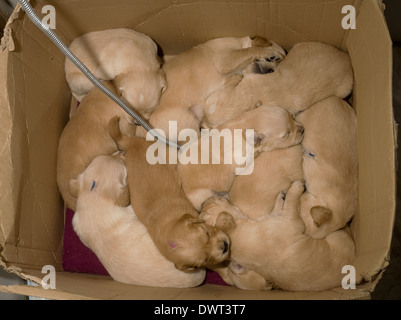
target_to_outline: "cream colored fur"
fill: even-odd
[[[317,103],[301,114],[296,118],[305,126],[305,135],[302,144],[305,150],[303,164],[303,168],[308,192],[302,196],[301,207],[301,217],[306,225],[305,234],[315,238],[323,238],[335,230],[343,228],[352,217],[358,212],[358,163],[357,140],[357,121],[355,111],[348,103],[337,97],[332,97]]]
[[[72,42],[69,48],[99,80],[114,80],[119,93],[134,110],[141,114],[144,118],[148,119],[151,113],[159,104],[160,96],[166,85],[165,75],[161,68],[161,62],[158,56],[158,48],[154,41],[146,35],[131,29],[120,28],[86,33]],[[66,79],[75,98],[79,101],[94,87],[93,83],[67,58],[65,64]]]
[[[355,255],[355,245],[348,229],[338,230],[329,234],[325,239],[314,239],[304,234],[305,227],[299,215],[300,198],[305,189],[302,182],[295,180],[285,196],[284,192],[278,196],[273,210],[262,220],[258,221],[245,218],[243,214],[226,200],[225,204],[221,204],[222,199],[218,199],[221,210],[215,209],[209,213],[207,206],[200,216],[213,225],[217,225],[214,221],[218,219],[219,211],[232,214],[236,224],[235,228],[229,233],[232,241],[231,254],[231,262],[226,269],[216,268],[227,282],[233,285],[237,285],[243,289],[256,290],[278,288],[290,291],[322,291],[332,289],[340,286],[343,278],[342,269],[345,265],[352,265]]]
[[[229,130],[232,140],[227,142],[232,144],[232,155],[231,164],[226,164],[224,157],[225,145],[221,142],[220,147],[217,151],[220,157],[220,164],[213,164],[213,144],[208,137],[202,137],[197,141],[198,149],[198,164],[183,164],[182,158],[185,154],[185,151],[181,152],[178,165],[178,169],[184,192],[195,208],[199,211],[204,201],[218,193],[227,193],[230,189],[235,177],[237,168],[245,168],[246,164],[250,169],[253,165],[253,158],[256,158],[261,152],[276,149],[285,148],[299,144],[302,140],[303,127],[294,120],[293,116],[283,109],[279,107],[272,107],[262,106],[258,108],[244,113],[235,119],[221,125],[218,129],[217,136],[225,130]],[[235,150],[240,150],[244,156],[247,143],[254,144],[254,153],[250,154],[250,160],[244,165],[239,165],[234,159]],[[202,164],[202,146],[201,139],[209,139],[209,160],[209,164]],[[241,129],[243,133],[241,144],[234,144],[234,129]],[[244,137],[247,129],[254,129],[255,133],[255,140],[249,142]]]
[[[295,114],[306,109],[315,103],[323,99],[334,95],[343,98],[347,97],[351,93],[353,86],[353,72],[349,55],[332,46],[317,42],[302,42],[294,46],[289,52],[287,56],[278,66],[275,72],[267,74],[246,74],[241,82],[229,82],[207,97],[204,108],[205,112],[205,118],[202,125],[209,128],[214,128],[246,111],[254,108],[262,104],[269,106],[278,105]]]
[[[172,263],[162,256],[154,244],[145,227],[138,219],[129,203],[129,191],[127,185],[127,172],[123,159],[118,156],[107,156],[103,155],[95,158],[81,175],[71,181],[72,188],[78,195],[77,210],[73,219],[73,227],[84,244],[93,250],[113,279],[120,282],[144,286],[184,288],[198,286],[205,280],[205,270],[199,270],[188,273],[177,270]],[[121,204],[115,202],[118,198],[126,199]]]
[[[249,37],[239,38],[228,37],[211,40],[196,46],[168,60],[163,66],[169,86],[162,96],[159,106],[151,116],[150,123],[154,128],[162,129],[171,140],[175,138],[169,136],[169,121],[178,121],[178,132],[184,129],[192,129],[198,132],[203,115],[203,104],[205,99],[225,82],[228,76],[234,73],[241,73],[246,69],[251,72],[255,59],[265,59],[265,63],[273,70],[279,61],[285,56],[285,51],[275,43],[259,38],[253,40]]]
[[[69,121],[62,132],[59,142],[57,156],[57,183],[61,194],[67,207],[75,211],[76,207],[76,198],[71,195],[68,184],[70,180],[82,172],[96,156],[103,154],[111,154],[118,150],[117,144],[110,136],[108,132],[108,124],[111,118],[115,116],[121,117],[121,130],[128,135],[135,135],[135,127],[128,124],[133,120],[121,108],[102,92],[95,87],[82,101],[76,112]],[[105,86],[115,93],[117,92],[112,82],[104,82]]]
[[[125,156],[128,173],[128,182],[130,190],[131,203],[139,220],[145,225],[152,239],[159,250],[167,259],[174,263],[178,269],[186,271],[219,263],[228,258],[230,241],[228,236],[219,229],[208,225],[198,217],[198,213],[187,199],[180,185],[176,164],[163,164],[157,163],[153,165],[149,163],[146,155],[149,148],[153,143],[139,137],[132,137],[122,136],[118,124],[118,117],[110,121],[109,129],[111,134],[119,144],[120,148],[126,152]],[[171,148],[168,152],[178,152]]]
[[[261,219],[273,209],[278,194],[283,190],[287,190],[293,181],[303,179],[304,176],[302,167],[303,155],[303,149],[301,145],[297,145],[290,148],[286,148],[274,150],[260,154],[255,160],[254,172],[250,175],[244,175],[236,177],[229,193],[230,202],[240,209],[243,213],[251,219]]]

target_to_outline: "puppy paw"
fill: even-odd
[[[305,189],[305,182],[302,180],[297,180],[293,182],[288,192],[289,193],[299,196],[303,193],[304,193]]]
[[[271,47],[266,47],[264,50],[263,56],[256,60],[264,60],[269,62],[273,62],[277,63],[283,60],[285,56],[285,53],[280,50],[275,46],[269,46]]]
[[[283,57],[278,52],[264,59],[270,62],[279,62],[283,60]]]
[[[226,198],[222,197],[215,197],[208,199],[202,206],[201,212],[199,216],[199,218],[203,220],[209,225],[218,227],[218,223],[219,217],[222,212],[225,212],[225,209],[229,207],[229,202]],[[220,224],[224,224],[225,219],[223,215],[220,219]]]

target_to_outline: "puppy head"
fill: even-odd
[[[161,95],[166,89],[167,83],[164,71],[160,69],[156,72],[147,72],[139,74],[134,72],[130,73],[121,74],[115,77],[115,82],[119,95],[123,97],[133,109],[141,114],[145,119],[149,119],[152,112],[156,109],[159,104]]]
[[[230,239],[224,232],[217,228],[207,225],[203,220],[195,218],[189,214],[185,214],[174,227],[173,231],[174,237],[168,241],[169,250],[169,254],[177,269],[184,271],[189,271],[200,267],[217,264],[227,259],[229,255]]]
[[[269,151],[274,149],[287,148],[301,143],[303,138],[304,129],[302,125],[295,120],[293,115],[286,110],[280,107],[261,106],[248,112],[252,113],[250,120],[250,124],[252,124],[255,131],[254,138],[254,142],[255,150],[264,151]]]
[[[232,212],[236,208],[224,197],[220,197],[216,196],[208,199],[203,203],[199,217],[205,221],[208,225],[215,226],[228,234],[234,229],[236,225]]]
[[[70,191],[73,196],[77,198],[82,194],[91,192],[103,198],[111,199],[117,206],[125,207],[129,205],[130,201],[130,196],[127,184],[127,171],[124,162],[123,156],[121,152],[118,152],[111,156],[101,155],[96,157],[85,170],[85,171],[70,181]]]

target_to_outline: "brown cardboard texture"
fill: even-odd
[[[38,283],[45,276],[41,272],[43,266],[52,264],[56,269],[56,290],[46,290],[41,287],[16,286],[0,287],[0,291],[59,299],[359,299],[368,298],[388,263],[396,201],[395,178],[395,126],[393,117],[391,83],[392,73],[392,45],[383,14],[383,4],[378,0],[289,0],[285,1],[251,0],[236,2],[227,0],[209,1],[179,0],[122,0],[117,2],[110,0],[62,0],[48,1],[30,1],[40,17],[45,15],[41,13],[44,5],[53,5],[56,10],[56,32],[67,45],[76,37],[90,31],[122,27],[130,27],[151,36],[161,47],[165,54],[175,54],[209,39],[226,36],[260,35],[277,42],[288,49],[300,41],[320,41],[333,45],[349,52],[355,72],[355,86],[353,102],[358,117],[359,163],[359,189],[360,211],[351,224],[357,247],[356,269],[358,285],[355,290],[339,288],[324,292],[246,291],[235,288],[206,285],[190,289],[166,289],[126,285],[101,276],[67,273],[62,270],[63,203],[56,184],[56,153],[59,137],[68,119],[71,96],[64,74],[64,56],[55,46],[29,19],[18,5],[6,27],[0,53],[0,261],[2,268]],[[346,5],[354,6],[357,14],[356,29],[344,30],[341,24],[343,17],[342,8]]]

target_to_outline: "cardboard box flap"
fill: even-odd
[[[12,121],[10,111],[8,107],[8,98],[6,74],[7,62],[8,62],[7,55],[0,53],[0,164],[1,162],[0,171],[0,185],[1,189],[0,198],[0,258],[1,256],[2,246],[5,242],[9,228],[13,225],[13,216],[6,215],[7,212],[14,212],[14,209],[11,204],[12,193],[8,189],[12,182],[13,177],[11,164],[10,161],[10,141]]]
[[[0,137],[1,151],[0,231],[0,253],[3,260],[19,266],[33,266],[43,261],[61,267],[61,261],[63,224],[63,204],[55,181],[56,153],[59,137],[68,117],[68,110],[63,110],[70,100],[71,95],[68,91],[64,73],[64,57],[45,35],[30,22],[24,24],[25,14],[14,14],[7,26],[13,36],[12,43],[15,51],[7,50],[1,51],[1,91],[2,133]]]
[[[357,254],[356,269],[362,278],[369,280],[387,266],[393,227],[396,201],[395,150],[396,145],[395,141],[394,118],[392,106],[392,42],[382,12],[377,9],[377,0],[363,1],[358,18],[356,29],[350,32],[347,44],[354,70],[355,78],[354,104],[356,108],[358,121],[359,177],[360,211],[353,226],[353,231],[357,246]]]
[[[89,299],[112,300],[227,300],[277,300],[281,299],[294,300],[333,299],[341,300],[358,299],[367,299],[369,296],[369,286],[362,286],[355,290],[346,290],[339,288],[323,292],[291,292],[278,290],[270,291],[247,291],[225,286],[209,285],[203,285],[199,287],[186,289],[174,288],[165,288],[143,287],[116,282],[109,277],[86,274],[82,274],[62,272],[57,272],[56,277],[56,290],[45,290],[41,286],[35,287],[19,285],[19,286],[0,287],[0,291],[53,299]],[[36,281],[39,285],[44,275],[35,270],[30,270],[29,274],[35,274]]]
[[[57,32],[70,41],[86,32],[123,27],[129,27],[149,35],[158,43],[166,54],[176,54],[193,46],[211,39],[226,36],[232,36],[261,35],[278,42],[287,49],[291,48],[295,43],[302,41],[322,41],[344,49],[347,31],[343,30],[340,22],[343,17],[342,8],[346,5],[353,5],[358,10],[362,0],[345,0],[328,2],[324,0],[291,0],[286,2],[249,0],[238,2],[234,2],[226,0],[208,1],[179,0],[175,1],[157,0],[126,1],[113,2],[106,0],[88,0],[84,1],[60,1],[56,3],[57,8]],[[48,1],[38,1],[35,8],[38,13],[44,4],[55,4]],[[69,10],[73,5],[75,10]]]

